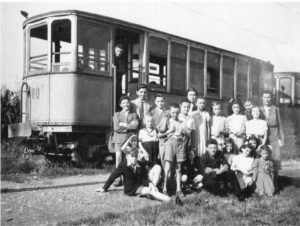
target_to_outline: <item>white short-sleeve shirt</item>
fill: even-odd
[[[154,128],[152,131],[150,131],[148,130],[144,128],[145,129],[141,129],[139,132],[138,138],[140,142],[153,142],[158,141],[157,132]]]
[[[267,123],[265,120],[259,119],[253,119],[251,120],[246,122],[246,135],[248,136],[252,135],[259,136],[264,136],[265,132],[268,130]]]

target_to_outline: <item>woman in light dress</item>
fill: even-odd
[[[205,98],[201,97],[198,97],[196,103],[197,107],[197,111],[192,112],[191,115],[193,117],[195,124],[195,131],[192,141],[193,139],[193,144],[197,149],[198,156],[200,156],[205,153],[206,149],[206,143],[210,136],[210,124],[209,126],[210,117],[209,113],[205,110],[206,106],[206,102]]]
[[[234,141],[236,151],[240,149],[243,144],[245,138],[246,130],[246,120],[247,122],[246,116],[241,114],[241,110],[242,106],[240,102],[238,100],[234,100],[230,103],[229,108],[229,113],[233,113],[231,115],[226,118],[226,124],[227,132],[229,133],[229,137]]]
[[[261,117],[260,110],[259,106],[253,106],[251,112],[253,119],[250,120],[246,122],[246,136],[249,137],[252,135],[253,135],[259,140],[259,144],[261,145],[265,145],[267,140],[267,134],[268,130],[267,123],[265,120],[259,118]]]

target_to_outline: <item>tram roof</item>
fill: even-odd
[[[158,33],[188,42],[190,42],[198,44],[203,47],[207,47],[211,50],[218,52],[225,52],[229,54],[252,59],[252,60],[261,62],[265,63],[274,68],[274,65],[269,61],[264,61],[260,59],[252,57],[242,54],[224,49],[197,41],[186,38],[173,34],[172,34],[151,28],[141,25],[114,18],[93,13],[77,10],[59,10],[55,11],[51,11],[33,16],[25,20],[23,24],[23,28],[28,24],[41,20],[48,17],[51,17],[67,15],[75,15],[104,21],[124,26],[127,26],[133,29],[153,32]]]

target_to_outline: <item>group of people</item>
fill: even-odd
[[[148,89],[146,85],[140,84],[137,88],[137,99],[131,101],[128,96],[121,96],[119,103],[122,111],[114,113],[112,142],[116,157],[116,167],[103,187],[96,191],[106,192],[114,181],[119,177],[116,186],[124,184],[124,193],[130,195],[151,196],[161,201],[169,201],[170,188],[172,179],[176,179],[176,198],[187,192],[205,190],[217,195],[226,196],[229,191],[233,192],[240,202],[254,192],[260,195],[273,196],[277,183],[277,177],[280,166],[280,142],[283,142],[280,116],[277,108],[272,103],[272,92],[265,90],[262,94],[262,106],[255,106],[249,98],[243,105],[237,100],[230,100],[227,118],[222,112],[222,104],[218,102],[212,102],[210,111],[207,111],[207,99],[197,96],[197,92],[194,88],[187,89],[187,96],[178,103],[170,104],[168,111],[165,107],[165,97],[157,93],[154,101],[155,107],[151,106],[147,99]]]

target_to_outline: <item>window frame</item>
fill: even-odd
[[[189,55],[190,53],[191,51],[191,49],[195,49],[201,51],[203,51],[203,78],[202,91],[197,90],[197,92],[201,93],[203,96],[205,92],[204,90],[206,89],[205,80],[205,72],[206,68],[205,64],[206,50],[203,46],[200,46],[192,43],[189,45]],[[187,88],[190,88],[191,79],[190,74],[190,68],[191,70],[190,62],[188,63],[189,67],[188,79]],[[190,55],[189,56],[189,61],[191,61],[191,59]],[[201,84],[200,85],[201,87]]]
[[[236,95],[235,93],[236,97],[234,98],[242,99],[242,97],[239,97],[239,93],[243,94],[244,93],[239,92],[238,87],[238,81],[240,76],[238,75],[240,74],[238,68],[239,70],[238,63],[240,62],[244,62],[247,66],[247,70],[245,71],[246,79],[246,87],[247,89],[245,93],[247,95],[243,98],[245,99],[249,98],[249,93],[250,83],[249,83],[251,79],[249,75],[249,73],[251,70],[251,59],[243,57],[236,57]]]
[[[48,19],[43,21],[42,21],[32,24],[26,28],[26,37],[25,44],[26,42],[25,49],[25,63],[25,71],[26,69],[25,77],[35,75],[41,74],[50,73],[49,60],[49,21]],[[31,48],[31,40],[30,42],[31,37],[30,34],[31,30],[40,27],[45,26],[46,24],[47,30],[47,54],[46,52],[47,62],[46,68],[45,70],[31,71],[30,70],[30,66]]]
[[[50,48],[51,56],[51,64],[50,68],[51,72],[56,73],[67,73],[65,72],[59,71],[54,71],[53,69],[55,65],[62,66],[67,65],[67,63],[71,64],[69,66],[70,70],[68,71],[66,72],[71,72],[73,71],[72,69],[73,67],[71,66],[75,63],[73,61],[74,57],[72,56],[74,53],[73,49],[74,39],[74,35],[72,35],[73,31],[73,27],[72,25],[74,22],[70,19],[72,18],[58,18],[60,19],[55,19],[50,22],[49,27],[51,31],[51,38],[50,42],[51,50]],[[52,29],[53,23],[54,23],[61,20],[69,20],[70,22],[70,51],[64,52],[55,52],[54,53],[52,44],[53,40],[53,33]],[[53,61],[53,57],[55,57],[55,55],[62,55],[65,54],[69,54],[71,59],[71,61],[69,62],[55,62]]]
[[[147,57],[148,61],[147,66],[148,64],[147,71],[147,76],[146,80],[148,85],[151,90],[167,92],[168,91],[169,77],[169,69],[170,71],[169,64],[169,55],[170,41],[167,36],[156,34],[149,33],[149,38],[148,55]],[[149,83],[150,69],[150,41],[152,37],[159,39],[165,40],[167,44],[166,64],[166,73],[165,77],[166,81],[166,85],[165,86],[161,85],[157,85],[151,84]],[[162,77],[161,75],[160,77]]]
[[[112,54],[113,56],[112,50],[113,34],[114,26],[109,23],[104,22],[106,21],[97,21],[89,19],[82,17],[78,17],[77,22],[77,31],[76,35],[77,37],[76,44],[75,49],[76,47],[75,59],[76,57],[76,66],[75,66],[77,74],[78,73],[82,73],[86,75],[88,75],[108,77],[112,78]],[[108,56],[108,60],[107,61],[109,66],[108,67],[108,71],[104,72],[92,70],[83,70],[79,69],[77,64],[78,62],[78,43],[79,45],[78,39],[80,30],[79,27],[80,22],[86,23],[92,25],[103,27],[107,27],[109,31],[109,35],[108,50],[107,52]]]
[[[188,82],[187,84],[188,72],[188,62],[187,62],[189,58],[188,53],[189,55],[189,42],[181,40],[175,38],[171,38],[170,40],[169,47],[170,48],[168,52],[169,52],[169,57],[168,59],[170,60],[169,65],[169,75],[170,73],[169,79],[166,80],[169,81],[168,91],[171,93],[178,95],[185,95],[185,91],[186,93]],[[185,46],[186,50],[185,67],[184,83],[185,82],[184,90],[180,91],[172,91],[172,81],[171,76],[172,70],[171,72],[172,58],[172,43],[174,43],[178,45],[182,45]]]
[[[205,66],[204,83],[205,90],[204,93],[205,97],[211,98],[214,99],[220,99],[222,89],[221,86],[221,73],[222,67],[221,62],[222,52],[216,51],[209,49],[205,49]],[[207,69],[208,71],[208,54],[210,53],[215,54],[219,56],[219,63],[218,70],[219,72],[218,77],[219,83],[216,89],[218,92],[217,94],[213,94],[208,92],[208,88],[207,84],[208,76]]]

